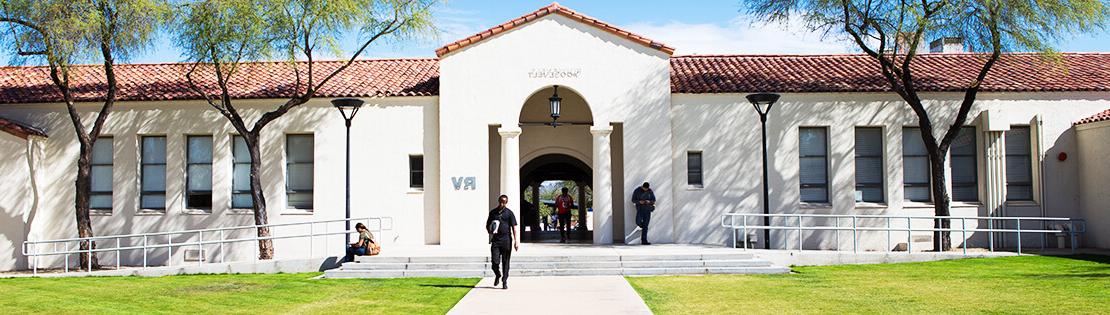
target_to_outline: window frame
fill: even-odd
[[[970,130],[972,137],[972,149],[970,155],[962,154],[957,155],[953,147],[949,147],[949,165],[950,171],[955,171],[954,162],[956,157],[971,157],[973,173],[974,180],[971,182],[958,182],[954,173],[950,173],[951,177],[952,201],[959,202],[975,203],[980,202],[980,195],[981,191],[979,183],[979,145],[978,128],[970,125],[961,126],[961,133],[966,130]],[[973,187],[975,190],[974,200],[965,200],[957,199],[955,192],[958,187]]]
[[[902,171],[903,175],[902,179],[903,189],[903,202],[920,203],[933,203],[935,199],[932,193],[932,171],[927,152],[923,155],[908,155],[906,152],[905,135],[907,129],[915,129],[923,133],[921,126],[903,126],[902,131],[902,161],[903,167]],[[925,157],[925,168],[928,175],[925,183],[910,183],[906,181],[906,173],[907,157]],[[904,189],[908,187],[925,187],[929,193],[928,200],[912,200],[908,199]],[[924,141],[918,137],[917,140],[922,141],[922,145],[924,148]]]
[[[314,189],[315,181],[315,135],[310,133],[290,133],[285,135],[285,178],[286,208],[307,211],[313,211],[315,203]],[[312,162],[291,162],[291,149],[290,140],[295,137],[309,137],[312,141],[309,154],[312,158]],[[291,189],[292,177],[291,168],[299,164],[311,164],[312,175],[311,182],[308,189],[295,190]],[[309,203],[305,206],[292,205],[289,197],[294,194],[308,194],[310,197]]]
[[[110,135],[99,136],[95,141],[97,142],[104,140],[108,141],[110,155],[107,163],[98,163],[95,156],[95,149],[97,145],[94,141],[94,153],[90,161],[90,201],[89,206],[91,211],[109,213],[113,211],[114,197],[114,162],[115,158],[114,149],[115,138]],[[109,190],[105,191],[99,191],[95,189],[96,185],[92,183],[97,180],[94,171],[99,167],[107,167],[109,170],[108,178],[109,184]],[[93,205],[91,201],[94,196],[107,196],[109,201],[108,207],[98,207]]]
[[[1036,193],[1034,173],[1035,164],[1034,155],[1032,154],[1033,146],[1033,127],[1030,125],[1011,125],[1009,130],[1004,133],[1008,133],[1015,129],[1025,129],[1026,133],[1027,151],[1017,154],[1012,153],[1008,148],[1005,151],[1005,160],[1007,161],[1005,186],[1006,190],[1005,202],[1034,202]],[[1016,184],[1012,184],[1009,174],[1009,160],[1013,157],[1024,157],[1029,163],[1029,168],[1024,171],[1028,171],[1029,182],[1020,182]],[[1011,199],[1010,186],[1029,186],[1029,198],[1017,199]],[[1006,138],[1007,145],[1011,138],[1008,134]]]
[[[687,153],[687,186],[694,188],[704,188],[705,177],[704,166],[705,161],[704,156],[704,151],[696,150],[689,150]],[[690,166],[693,157],[695,156],[698,158],[698,165],[696,169]],[[691,180],[695,172],[697,174],[698,180],[696,183]]]
[[[214,191],[213,193],[214,180],[212,174],[214,171],[215,144],[213,135],[201,135],[186,135],[185,140],[185,176],[184,199],[186,209],[193,210],[202,210],[205,212],[211,212],[214,202]],[[209,168],[209,177],[208,190],[192,190],[190,185],[193,179],[190,170],[193,166],[205,166],[206,164]],[[192,161],[192,155],[190,151],[192,139],[207,138],[210,146],[208,153],[209,153],[208,162],[196,162]],[[208,206],[195,206],[190,204],[191,196],[195,194],[204,194],[206,192],[208,196]]]
[[[140,166],[139,187],[140,192],[138,205],[140,210],[146,210],[163,213],[166,211],[168,202],[166,187],[168,183],[166,182],[168,158],[167,154],[168,138],[166,135],[141,135],[139,139]],[[147,170],[147,166],[157,166],[162,165],[163,186],[161,191],[153,190],[145,190],[143,186],[143,180],[146,176]],[[147,155],[143,153],[146,147],[146,138],[163,138],[163,144],[162,148],[163,160],[161,163],[149,163],[147,160]],[[144,206],[143,199],[151,195],[161,195],[163,199],[162,207],[148,207]]]
[[[409,170],[408,174],[409,176],[409,188],[420,190],[424,189],[424,174],[425,170],[424,157],[422,154],[413,154],[408,156]],[[416,170],[414,162],[418,160],[419,162],[419,170]],[[419,178],[419,183],[414,182]],[[419,173],[419,176],[416,175]]]
[[[798,128],[798,133],[799,141],[798,145],[799,167],[799,202],[807,204],[827,204],[831,203],[830,188],[829,190],[830,182],[829,151],[829,128],[826,126],[804,126]],[[813,158],[820,157],[824,161],[825,169],[824,179],[822,184],[812,184],[802,183],[802,170],[801,161],[805,158]],[[802,143],[800,138],[802,134],[803,129],[821,130],[824,137],[824,149],[821,155],[804,155],[801,147]],[[802,200],[801,189],[823,188],[825,191],[824,200],[811,200],[813,201]]]
[[[250,169],[252,162],[252,158],[249,153],[249,147],[246,148],[247,156],[246,155],[247,162],[238,162],[236,158],[235,149],[237,145],[236,138],[243,138],[243,145],[247,146],[244,136],[235,134],[236,135],[231,135],[231,158],[232,162],[231,191],[231,197],[229,201],[231,209],[254,209],[252,191],[250,188]],[[248,176],[247,181],[247,190],[235,190],[235,168],[241,166],[246,167]],[[235,196],[245,194],[248,196],[249,204],[245,207],[237,206],[235,203]]]
[[[885,169],[886,165],[885,156],[886,151],[884,127],[879,126],[856,126],[854,129],[854,144],[853,148],[854,176],[854,188],[858,191],[862,188],[878,188],[880,192],[880,199],[877,201],[871,201],[865,200],[861,193],[860,199],[852,198],[858,203],[866,203],[883,204],[887,202],[886,189],[886,174]],[[879,161],[879,170],[880,178],[878,183],[861,183],[859,179],[859,169],[860,165],[858,161],[861,158],[877,158]],[[876,131],[879,135],[878,139],[879,155],[860,155],[858,148],[859,146],[858,137],[860,130],[869,130]]]

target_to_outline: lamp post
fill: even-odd
[[[345,122],[346,132],[346,181],[345,200],[346,204],[345,211],[345,231],[350,231],[351,228],[350,223],[351,215],[350,188],[351,184],[350,173],[351,164],[350,153],[350,129],[353,119],[364,102],[358,99],[345,98],[332,100],[331,102],[340,112]],[[346,244],[350,244],[350,233],[344,232]]]
[[[747,100],[752,103],[760,118],[762,134],[762,149],[763,169],[762,180],[763,196],[764,230],[764,240],[765,249],[770,249],[769,237],[770,233],[769,226],[770,226],[769,209],[768,165],[767,144],[767,134],[766,127],[767,115],[775,102],[779,99],[780,95],[769,93],[758,93],[756,94],[750,94],[746,96]]]
[[[549,98],[550,106],[550,115],[552,119],[552,123],[553,128],[557,128],[558,124],[557,121],[560,116],[561,108],[561,102],[562,98],[557,95],[559,85],[555,85],[553,95]]]

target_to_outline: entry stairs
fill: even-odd
[[[594,255],[514,255],[511,261],[510,276],[581,276],[604,275],[684,275],[707,274],[778,274],[791,272],[789,268],[774,265],[768,261],[755,258],[751,253],[730,253],[676,254],[616,254]],[[339,268],[326,271],[325,278],[385,278],[408,277],[492,277],[490,258],[486,256],[419,256],[407,257],[359,256],[355,262],[345,263]]]

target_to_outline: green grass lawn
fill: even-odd
[[[127,277],[12,279],[0,279],[0,314],[40,313],[63,314],[142,313],[258,314],[321,313],[372,314],[444,314],[466,294],[479,279],[410,278],[398,279],[310,279],[320,273],[249,275],[198,275],[151,278]]]
[[[1110,314],[1110,256],[1090,256],[1046,257],[1031,256],[957,260],[933,262],[872,265],[850,265],[794,268],[796,274],[782,275],[724,275],[700,276],[628,277],[631,284],[655,313],[668,314],[771,313],[973,313]]]

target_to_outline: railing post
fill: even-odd
[[[1075,221],[1069,219],[1068,224],[1069,228],[1068,230],[1069,236],[1071,243],[1071,253],[1074,254],[1076,253],[1077,245],[1077,241],[1075,229]]]
[[[309,254],[309,258],[313,257],[314,239],[315,234],[313,229],[314,225],[311,221],[309,224]]]
[[[852,218],[852,230],[853,236],[852,234],[853,244],[853,251],[854,253],[858,252],[858,239],[857,220],[857,216],[854,215],[850,218]]]
[[[93,263],[92,255],[92,251],[93,243],[91,240],[91,238],[87,238],[86,241],[87,258],[88,272],[91,273],[92,271],[92,261]]]
[[[168,266],[166,267],[172,266],[172,251],[173,245],[172,238],[172,234],[167,234],[167,261],[165,265]]]
[[[966,222],[966,218],[961,218],[962,236],[963,252],[963,254],[966,258],[967,254],[967,237]]]
[[[834,238],[836,249],[836,251],[841,251],[840,240],[840,236],[839,238],[840,233],[839,222],[840,217],[836,216],[838,217],[833,217],[835,221],[834,226]]]
[[[749,248],[747,247],[749,240],[748,241],[747,225],[747,215],[744,215],[742,221],[743,229],[742,235],[743,241],[742,247],[746,250]]]
[[[65,261],[63,264],[64,268],[63,266],[64,273],[68,273],[69,271],[69,263],[70,253],[69,255],[70,249],[70,244],[68,241],[64,243],[65,245],[65,252],[66,252],[65,257]],[[78,266],[79,270],[80,266]]]
[[[143,268],[146,269],[148,265],[148,236],[144,234],[143,239],[143,244],[142,248],[143,252]]]
[[[797,216],[797,223],[798,245],[798,250],[800,253],[803,249],[802,227],[802,217],[799,213]]]
[[[121,266],[121,259],[120,254],[121,256],[120,245],[121,243],[120,238],[116,237],[116,254],[117,252],[116,261],[116,270],[119,270]]]
[[[913,253],[912,252],[912,246],[913,242],[912,237],[912,218],[908,217],[906,217],[907,225],[906,229],[907,233],[907,254]]]
[[[994,252],[994,236],[995,232],[993,230],[994,225],[993,222],[993,218],[988,218],[988,236],[989,246],[990,252]]]
[[[197,243],[198,257],[198,265],[203,265],[204,259],[205,261],[206,256],[203,250],[203,244],[204,240],[203,235],[203,231],[198,231],[198,245]]]
[[[220,258],[220,263],[222,263],[226,262],[226,260],[224,250],[224,243],[226,242],[225,231],[226,230],[222,229],[220,230],[219,231],[220,237],[220,241],[222,241],[218,244],[218,248],[219,252],[218,255]]]
[[[1021,219],[1017,217],[1016,221],[1017,229],[1017,252],[1019,256],[1022,254],[1021,235]]]
[[[886,248],[888,249],[888,253],[892,251],[891,242],[891,223],[890,218],[888,215],[885,219],[886,223],[886,232],[887,236],[886,241]]]
[[[32,246],[28,247],[29,251],[32,255],[34,261],[33,262],[33,275],[37,276],[37,271],[39,264],[39,258],[36,252],[36,247],[38,246]],[[57,249],[57,243],[54,243],[54,250],[55,254],[57,252],[56,247]]]

